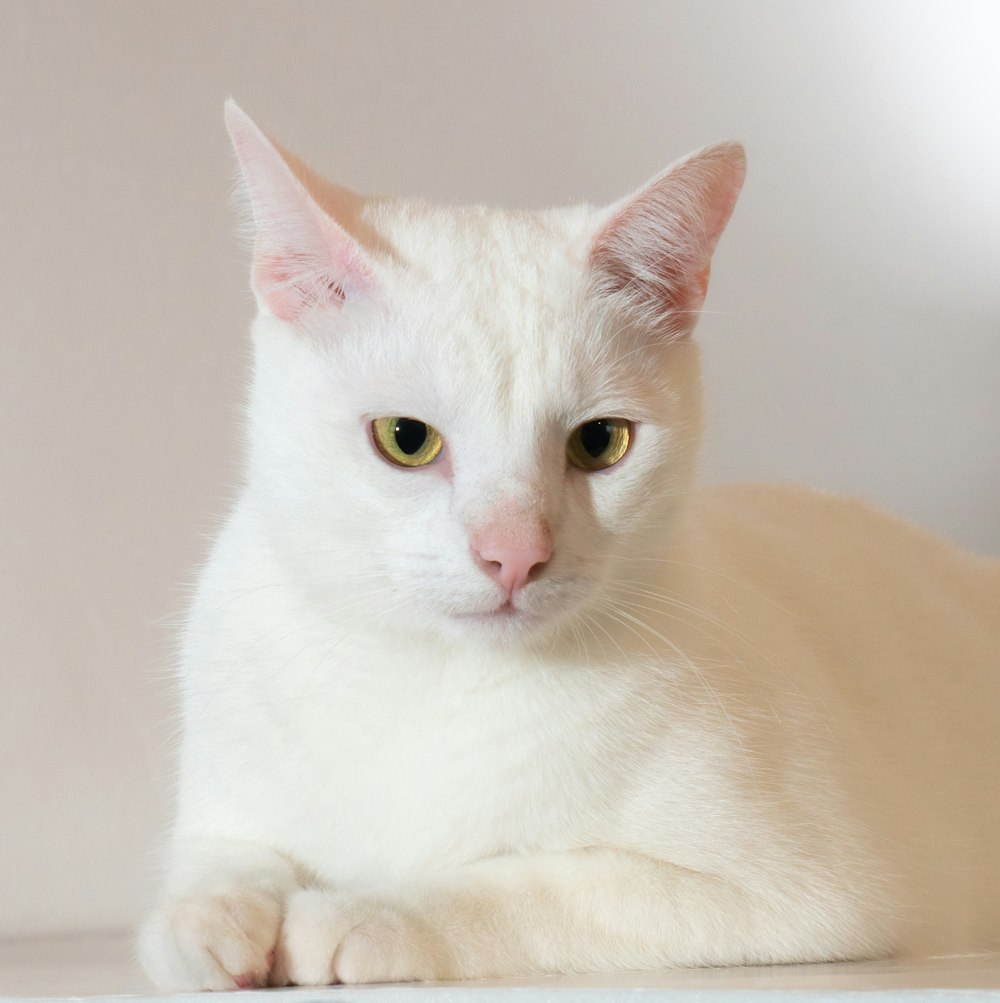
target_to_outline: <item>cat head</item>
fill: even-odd
[[[697,350],[689,337],[706,292],[711,254],[732,210],[745,172],[741,147],[725,143],[692,154],[610,208],[581,207],[533,212],[444,207],[387,198],[364,198],[327,182],[271,141],[231,102],[226,113],[252,220],[255,366],[251,393],[247,503],[255,507],[275,552],[310,605],[333,618],[455,640],[527,644],[612,600],[616,582],[637,578],[642,559],[660,547],[691,477],[701,421]]]

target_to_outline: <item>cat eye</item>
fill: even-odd
[[[428,465],[435,460],[441,451],[443,444],[440,434],[431,426],[417,419],[393,416],[374,419],[371,424],[373,439],[378,450],[385,459],[396,465],[406,467],[416,467]]]
[[[632,425],[628,420],[615,418],[601,418],[581,424],[571,434],[567,443],[567,457],[573,465],[586,471],[594,471],[610,467],[619,462],[629,449],[632,435]]]

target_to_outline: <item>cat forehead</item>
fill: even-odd
[[[487,344],[498,350],[506,345],[513,352],[548,355],[553,339],[566,346],[580,326],[576,320],[587,302],[588,259],[594,226],[590,207],[532,211],[513,211],[482,207],[444,207],[420,203],[397,203],[378,206],[370,217],[370,226],[385,237],[394,257],[388,264],[388,294],[404,328],[433,335],[442,350],[454,361],[466,350],[479,351]]]
[[[528,292],[549,286],[553,281],[570,281],[584,275],[594,224],[594,211],[588,206],[530,211],[515,211],[481,206],[453,207],[399,200],[380,200],[370,205],[365,215],[367,224],[384,238],[399,265],[415,277],[461,292],[502,293],[505,288]]]
[[[590,418],[595,410],[622,410],[614,401],[646,399],[653,389],[648,378],[636,379],[641,367],[617,365],[601,312],[595,309],[589,289],[589,258],[596,213],[591,207],[527,212],[390,203],[373,208],[364,222],[385,241],[383,259],[387,313],[375,336],[351,339],[351,361],[344,369],[354,379],[360,408],[402,408],[450,429],[472,415],[484,434],[491,422],[506,427],[513,418],[520,427],[549,419],[572,422]]]
[[[387,201],[370,208],[365,222],[382,237],[392,254],[387,266],[389,308],[392,314],[390,354],[412,378],[412,391],[422,388],[468,399],[471,388],[503,410],[518,408],[517,397],[576,400],[582,385],[591,382],[596,330],[587,317],[588,256],[594,229],[594,210],[587,206],[540,211],[512,211],[482,207],[451,207]]]

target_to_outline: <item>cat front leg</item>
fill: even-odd
[[[300,985],[495,977],[540,973],[602,971],[813,961],[865,957],[883,953],[878,939],[836,893],[824,894],[821,882],[803,882],[801,893],[762,895],[716,877],[612,848],[597,847],[577,851],[496,858],[434,877],[408,890],[362,896],[311,889],[295,893],[288,903],[276,965],[283,979]]]
[[[286,901],[300,885],[291,862],[275,850],[247,842],[214,838],[190,838],[177,842],[163,895],[140,930],[138,946],[140,960],[148,976],[159,989],[174,991],[235,989],[267,985],[270,976]]]

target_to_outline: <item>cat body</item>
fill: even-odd
[[[185,637],[181,674],[184,722],[177,806],[163,895],[140,936],[144,966],[165,989],[455,978],[550,972],[819,960],[1000,947],[1000,728],[1000,566],[860,504],[794,488],[691,488],[700,421],[698,353],[689,333],[705,290],[709,257],[733,206],[744,172],[738,147],[717,146],[685,160],[615,207],[517,213],[363,199],[321,181],[231,107],[227,113],[254,214],[255,360],[245,489],[203,573]],[[412,415],[444,444],[427,465],[405,466],[421,455],[378,440],[383,415]],[[604,446],[616,427],[627,446],[619,457]]]

